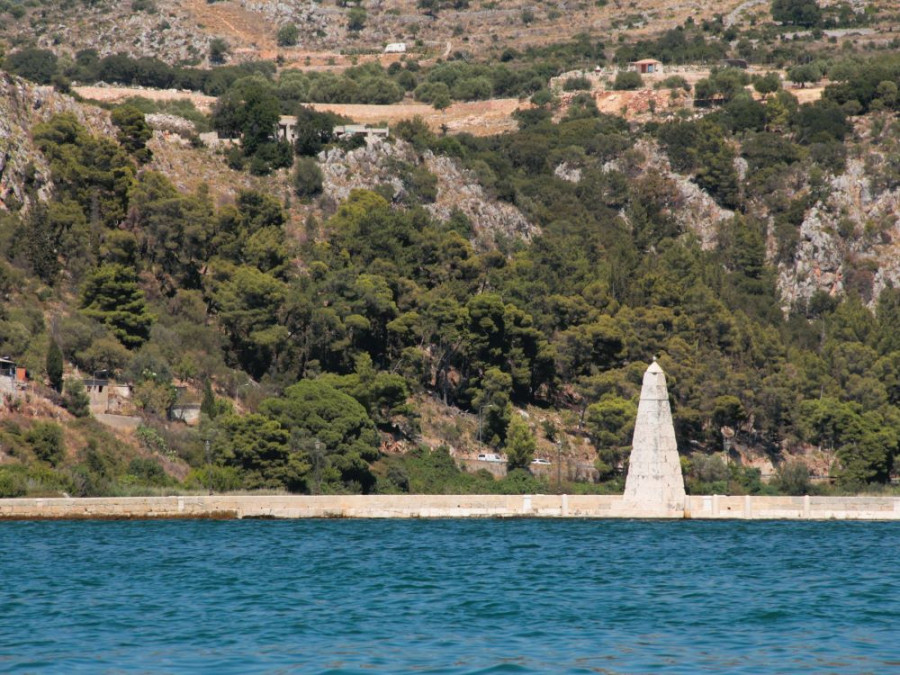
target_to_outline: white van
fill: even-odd
[[[482,461],[493,462],[504,462],[503,458],[498,454],[494,453],[482,453],[478,455],[478,460]]]

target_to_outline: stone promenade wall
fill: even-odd
[[[812,496],[790,497],[713,496],[688,496],[685,501],[685,517],[696,519],[771,519],[858,520],[900,520],[900,498],[863,496],[855,497],[816,497]]]
[[[502,517],[538,516],[559,517],[610,517],[622,500],[617,496],[521,495],[432,495],[312,496],[217,495],[213,496],[43,499],[0,499],[0,519],[115,518],[380,518]]]
[[[623,503],[622,496],[534,495],[387,495],[365,496],[310,496],[216,495],[212,496],[100,498],[43,498],[0,499],[0,520],[41,519],[311,518],[450,518],[491,517],[737,519],[900,520],[900,497],[761,497],[687,496],[684,509],[668,511],[650,508],[639,508]]]

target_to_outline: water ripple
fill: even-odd
[[[0,531],[0,672],[29,672],[404,673],[720,673],[895,672],[900,668],[900,568],[895,563],[900,523],[732,523],[593,521],[457,521],[116,522],[2,523]]]

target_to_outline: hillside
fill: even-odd
[[[747,3],[723,18],[701,18],[699,7],[666,4],[621,24],[616,46],[567,33],[547,6],[538,7],[499,61],[486,41],[479,59],[426,51],[454,32],[447,22],[467,17],[480,28],[460,35],[515,34],[527,7],[367,7],[366,25],[348,43],[375,52],[391,21],[427,10],[433,15],[416,30],[425,52],[384,67],[335,60],[326,73],[256,60],[273,46],[265,27],[287,16],[319,23],[323,45],[351,8],[244,2],[168,4],[158,0],[133,14],[169,20],[173,34],[140,48],[166,61],[65,55],[99,35],[121,9],[100,1],[71,23],[72,41],[12,51],[4,66],[51,86],[0,72],[0,354],[28,371],[24,390],[13,367],[0,432],[0,494],[107,493],[192,489],[350,492],[620,490],[642,370],[655,355],[666,371],[690,491],[736,493],[884,490],[896,475],[900,453],[900,289],[900,182],[895,159],[900,141],[900,60],[892,43],[876,40],[892,19],[889,7],[857,12],[826,4],[815,30],[770,23],[767,4]],[[192,37],[196,57],[215,33],[229,34],[228,63],[212,69],[178,66],[183,33]],[[636,55],[659,51],[663,72],[639,74],[627,68]],[[582,7],[586,20],[623,22],[613,5]],[[68,94],[70,79],[100,80],[115,72],[122,85],[81,87]],[[349,121],[390,125],[387,138],[355,132]],[[98,404],[101,389],[114,386],[123,398]],[[844,40],[840,55],[826,54],[831,40]],[[146,78],[191,86],[149,87]],[[476,457],[502,453],[500,467]]]
[[[376,2],[287,2],[272,0],[187,0],[133,0],[123,3],[106,0],[20,3],[6,0],[0,35],[10,45],[23,45],[35,39],[37,45],[72,56],[81,49],[96,49],[101,56],[122,52],[138,57],[157,57],[169,63],[206,61],[212,39],[225,39],[235,61],[280,58],[287,67],[335,69],[373,58],[388,66],[397,56],[381,54],[385,43],[405,42],[416,58],[437,59],[459,52],[497,59],[503,51],[559,43],[584,32],[601,38],[612,45],[648,37],[683,25],[689,19],[696,23],[720,21],[725,28],[752,26],[770,19],[768,3],[736,0],[714,3],[653,0],[638,5],[621,2],[560,2],[536,3],[520,0],[440,2],[436,0],[387,0]],[[872,19],[863,30],[846,32],[862,47],[890,42],[898,16],[889,2],[855,3],[823,2],[823,6],[865,11]],[[278,45],[278,30],[287,25],[297,26],[298,36],[296,45]],[[363,17],[361,28],[354,30],[350,18],[354,10]]]
[[[407,42],[415,52],[432,59],[458,49],[474,53],[558,42],[585,31],[606,35],[612,43],[621,34],[650,34],[682,24],[689,15],[698,21],[738,8],[742,3],[732,0],[714,8],[705,3],[652,2],[623,15],[622,3],[557,3],[537,4],[520,0],[493,2],[423,3],[412,0],[354,3],[277,2],[273,0],[188,0],[140,0],[122,3],[103,0],[88,3],[76,0],[60,3],[42,0],[16,18],[9,12],[1,34],[14,45],[35,36],[41,47],[66,50],[71,55],[82,49],[97,49],[101,56],[122,51],[137,56],[157,57],[171,63],[205,58],[212,38],[226,39],[236,60],[274,59],[279,53],[288,65],[326,68],[349,64],[351,54],[379,54],[387,42]],[[297,26],[301,35],[296,46],[278,48],[277,29],[289,23]],[[354,5],[365,9],[364,27],[356,32],[347,28]]]

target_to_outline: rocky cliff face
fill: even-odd
[[[712,197],[704,191],[695,183],[686,177],[673,171],[666,156],[654,142],[642,141],[636,144],[636,149],[647,158],[646,169],[655,170],[672,182],[680,196],[681,207],[673,215],[678,223],[686,230],[694,233],[698,238],[703,248],[707,251],[717,245],[717,234],[719,225],[733,217],[734,212],[719,206]]]
[[[626,168],[619,160],[610,161],[603,167],[607,170],[634,171],[641,173],[653,171],[665,181],[675,194],[678,208],[672,210],[672,216],[685,231],[690,231],[696,235],[704,249],[708,250],[716,246],[719,225],[733,217],[735,212],[720,207],[713,198],[688,178],[673,171],[665,154],[656,143],[648,140],[642,140],[635,144],[635,149],[642,160],[639,167]],[[557,177],[577,183],[581,178],[581,170],[564,163],[556,167],[554,172]]]
[[[272,2],[268,0],[241,0],[240,4],[242,8],[260,15],[274,27],[295,24],[300,29],[302,36],[301,44],[306,47],[326,45],[329,40],[338,40],[346,33],[344,13],[336,7],[329,7],[313,2],[304,3],[290,2]]]
[[[82,124],[96,133],[113,134],[113,129],[106,113],[99,109],[80,105],[68,96],[60,94],[51,87],[42,87],[0,71],[0,211],[14,210],[22,207],[27,210],[35,199],[45,200],[49,197],[51,188],[49,167],[43,156],[34,146],[31,131],[35,124],[48,120],[54,115],[67,112],[75,115]]]
[[[837,296],[850,287],[859,292],[865,301],[873,305],[886,285],[900,286],[900,189],[878,189],[873,186],[875,165],[866,163],[862,158],[848,159],[846,171],[828,180],[825,193],[807,213],[800,228],[800,239],[792,261],[779,265],[779,284],[785,307],[806,301],[818,290]]]
[[[409,189],[403,178],[403,167],[417,167],[426,169],[437,178],[437,193],[434,201],[423,206],[435,217],[444,221],[458,208],[471,222],[476,243],[491,247],[506,238],[528,240],[539,231],[515,206],[489,197],[472,174],[451,158],[436,156],[427,151],[421,157],[410,144],[398,139],[387,141],[375,140],[363,147],[348,151],[336,148],[321,152],[319,159],[324,177],[324,193],[337,202],[344,200],[353,188],[373,189],[378,186],[388,187],[395,202],[403,201]]]
[[[207,32],[200,30],[187,10],[188,3],[169,0],[159,0],[144,4],[153,10],[134,11],[132,2],[112,2],[108,1],[65,3],[43,0],[43,4],[52,6],[33,11],[26,20],[11,22],[3,31],[12,44],[35,41],[39,47],[61,54],[66,53],[73,55],[81,49],[95,49],[102,56],[123,52],[135,57],[157,57],[169,62],[189,61],[205,58],[211,37]]]
[[[772,216],[765,198],[755,199],[751,206],[752,215],[770,221],[767,248],[770,263],[777,267],[777,281],[784,311],[803,304],[819,290],[835,297],[853,289],[872,307],[886,286],[900,286],[900,177],[892,157],[898,149],[891,146],[878,148],[872,145],[864,130],[857,130],[861,138],[849,142],[850,156],[842,173],[821,177],[822,184],[815,187],[816,197],[799,227],[797,243],[789,260],[777,261],[778,246]],[[717,246],[719,227],[734,216],[734,212],[721,207],[690,179],[673,171],[664,152],[653,141],[641,140],[634,146],[642,160],[639,167],[622,167],[618,161],[608,163],[607,170],[655,171],[676,191],[678,207],[672,214],[682,227],[696,235],[705,250]],[[809,176],[797,174],[795,184],[783,188],[791,198],[812,191]],[[556,167],[555,174],[566,181],[579,182],[582,171],[565,163]],[[742,181],[748,178],[746,161],[738,157],[735,167]]]

